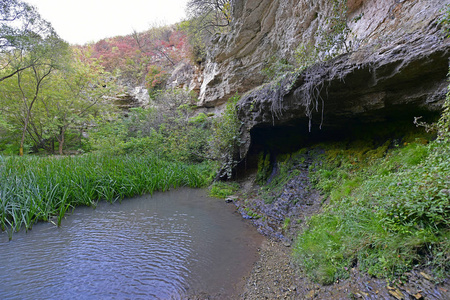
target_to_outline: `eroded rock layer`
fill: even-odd
[[[381,122],[401,117],[412,121],[414,116],[440,111],[447,88],[448,59],[450,54],[450,39],[445,39],[440,23],[444,8],[450,1],[434,0],[412,1],[390,0],[350,0],[346,2],[345,20],[334,11],[341,1],[283,0],[270,1],[238,0],[234,4],[233,16],[235,21],[231,33],[220,37],[210,55],[210,61],[205,65],[204,79],[201,89],[201,105],[208,107],[219,105],[235,92],[246,93],[239,103],[239,117],[244,122],[241,156],[245,157],[251,143],[251,133],[259,129],[301,125],[310,130],[317,128],[343,127],[360,122]],[[302,71],[287,72],[265,84],[269,80],[263,71],[272,57],[282,58],[288,61],[294,61],[295,51],[304,46],[315,46],[317,58],[335,57],[308,67]],[[332,32],[335,22],[344,22],[348,30],[339,34]],[[329,32],[336,44],[328,42],[328,47],[323,47]]]

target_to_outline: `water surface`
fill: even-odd
[[[37,223],[31,231],[15,233],[9,243],[7,233],[0,234],[0,299],[185,299],[189,295],[206,293],[220,299],[227,299],[235,295],[243,277],[247,275],[257,256],[256,249],[260,245],[262,238],[251,225],[235,212],[233,205],[205,196],[205,190],[180,189],[173,191],[130,199],[114,204],[100,203],[95,210],[87,207],[76,208],[62,223],[60,229],[49,223]]]

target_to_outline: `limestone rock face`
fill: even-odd
[[[225,102],[234,93],[247,93],[239,102],[239,115],[244,124],[243,135],[246,142],[242,145],[241,154],[245,156],[250,145],[250,132],[256,128],[272,127],[304,123],[307,127],[340,126],[351,121],[373,122],[386,120],[400,114],[416,115],[422,112],[439,111],[446,93],[450,40],[445,38],[438,22],[450,0],[348,0],[345,14],[337,15],[335,4],[343,1],[315,0],[235,0],[233,11],[234,24],[229,34],[218,37],[215,46],[211,51],[204,72],[204,79],[200,90],[201,106],[212,107]],[[305,45],[316,51],[316,57],[323,60],[331,56],[336,57],[306,68],[302,71],[288,73],[269,84],[263,84],[274,78],[267,78],[263,72],[272,58],[283,59],[294,64],[295,50]],[[344,21],[349,31],[333,35],[333,24]],[[327,42],[328,35],[333,36],[326,49],[322,45]]]
[[[171,77],[167,80],[167,88],[180,88],[185,89],[190,91],[194,91],[198,93],[200,91],[200,87],[202,80],[202,75],[200,67],[194,66],[190,63],[185,62],[181,62],[176,66],[175,70],[171,73]]]
[[[301,73],[291,74],[278,82],[267,84],[246,94],[238,104],[239,118],[245,122],[242,130],[245,143],[242,145],[241,154],[244,158],[251,144],[250,134],[252,130],[271,127],[292,126],[299,124],[310,130],[335,127],[342,128],[371,123],[381,123],[403,118],[407,118],[412,125],[414,117],[440,111],[447,91],[448,82],[447,78],[450,47],[449,42],[444,42],[430,32],[430,35],[426,35],[419,39],[413,39],[402,45],[393,44],[373,52],[371,48],[343,55],[330,61],[312,66]]]
[[[149,105],[150,99],[148,91],[145,87],[141,86],[124,86],[123,88],[124,92],[110,99],[119,108],[125,110],[136,107],[146,107]]]
[[[200,91],[201,105],[208,107],[217,106],[224,102],[233,94],[246,92],[268,80],[262,71],[268,67],[268,61],[272,59],[285,59],[292,62],[295,50],[301,45],[319,45],[330,28],[331,19],[336,17],[334,1],[321,0],[234,0],[233,17],[234,22],[229,34],[217,37],[215,45],[211,48],[204,72],[204,78]],[[395,44],[402,45],[406,37],[413,38],[424,35],[430,23],[435,24],[442,13],[442,9],[450,0],[424,0],[420,1],[392,0],[347,0],[346,22],[351,32],[346,36],[345,47],[351,53],[370,46],[374,50]]]

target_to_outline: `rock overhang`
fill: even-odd
[[[275,145],[279,148],[282,143],[299,145],[320,136],[325,137],[354,127],[403,121],[413,126],[414,117],[424,117],[430,121],[439,114],[447,91],[448,82],[447,78],[450,53],[450,44],[448,39],[441,39],[435,27],[434,34],[402,43],[394,43],[375,52],[371,48],[361,49],[357,52],[347,53],[329,61],[311,66],[302,72],[289,74],[275,82],[261,86],[244,95],[238,105],[238,115],[243,123],[242,132],[243,141],[240,151],[242,159],[246,156],[251,146],[256,147],[260,143]],[[264,134],[270,141],[262,142]]]

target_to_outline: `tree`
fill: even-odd
[[[34,63],[29,67],[16,73],[18,89],[19,88],[23,105],[23,128],[19,151],[19,155],[22,157],[25,138],[31,118],[32,109],[40,94],[41,86],[51,73],[62,66],[67,61],[68,55],[68,44],[63,41],[57,36],[53,34],[41,40],[40,44],[35,48],[33,52],[27,53],[26,56],[35,57],[30,60]]]
[[[55,141],[60,145],[58,151],[61,155],[67,143],[67,136],[78,136],[77,140],[80,141],[82,133],[90,126],[91,119],[105,111],[109,111],[111,107],[108,96],[115,93],[115,86],[110,74],[104,70],[99,61],[91,57],[91,53],[75,47],[71,53],[71,57],[66,57],[66,64],[62,66],[56,66],[48,65],[46,70],[42,68],[27,69],[4,81],[0,86],[0,130],[16,139],[20,139],[20,146],[22,153],[25,142],[33,145],[34,151],[41,149],[54,153]]]
[[[141,85],[154,86],[155,74],[160,84],[165,81],[161,80],[166,74],[170,74],[179,62],[188,59],[190,52],[185,33],[176,29],[174,26],[155,26],[144,32],[138,32],[134,31],[131,35],[114,37],[102,40],[94,44],[87,46],[92,48],[93,52],[93,56],[100,60],[106,71],[116,74],[122,82],[131,85]],[[151,79],[150,83],[147,78]]]
[[[231,11],[232,1],[222,0],[189,0],[187,4],[187,12],[189,19],[179,24],[179,28],[187,34],[190,46],[191,46],[191,57],[192,61],[199,63],[206,58],[207,48],[211,41],[213,36],[218,33],[224,33],[228,31],[232,20]]]
[[[19,72],[36,65],[36,56],[25,54],[37,51],[41,46],[42,40],[50,36],[56,36],[51,24],[41,18],[35,8],[22,1],[16,0],[3,0],[0,6],[0,82],[15,75]]]
[[[20,101],[22,105],[20,109],[23,126],[19,150],[19,154],[23,156],[23,148],[28,127],[32,114],[33,107],[38,99],[42,84],[48,78],[50,74],[64,62],[68,52],[68,44],[59,38],[53,29],[50,23],[42,19],[35,8],[20,0],[3,0],[0,6],[0,83],[15,77],[16,85]]]
[[[191,18],[197,20],[197,26],[200,31],[206,31],[211,35],[219,29],[224,28],[229,26],[231,21],[231,2],[228,0],[189,0],[187,5],[188,9],[188,13]]]
[[[58,141],[59,147],[58,152],[62,156],[66,140],[66,134],[70,128],[81,132],[86,129],[86,125],[92,117],[100,113],[101,110],[109,110],[110,106],[108,105],[106,96],[110,96],[115,86],[109,78],[110,76],[96,60],[85,61],[90,58],[90,53],[84,53],[79,49],[75,49],[71,63],[70,68],[58,71],[46,87],[46,92],[42,99],[42,107],[45,113],[40,115],[46,116],[45,123],[51,126],[49,131],[54,138]]]

